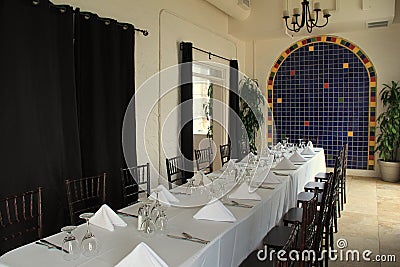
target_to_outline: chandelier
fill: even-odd
[[[286,26],[289,31],[298,32],[305,26],[308,32],[311,33],[314,27],[321,28],[328,24],[328,18],[331,16],[328,9],[324,9],[322,13],[322,17],[325,18],[325,23],[321,25],[318,25],[319,20],[321,15],[321,8],[319,2],[315,2],[313,11],[310,10],[310,1],[306,0],[303,0],[301,4],[302,4],[302,11],[300,15],[300,8],[294,8],[292,17],[291,22],[289,26],[288,19],[290,18],[288,9],[283,11],[283,19],[285,20]],[[300,17],[301,15],[301,21]]]

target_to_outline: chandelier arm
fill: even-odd
[[[328,23],[328,17],[324,17],[326,18],[326,22],[322,25],[314,25],[318,28],[321,28],[326,26]]]
[[[288,19],[285,19],[286,27],[289,31],[296,32],[297,32],[301,29],[300,28],[296,30],[295,26],[293,24],[293,28],[290,28],[288,24]]]

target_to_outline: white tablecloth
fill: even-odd
[[[87,258],[81,255],[76,261],[64,261],[59,250],[49,250],[45,247],[32,243],[11,251],[0,257],[0,266],[94,266],[98,267],[107,266],[113,266],[133,250],[140,242],[144,242],[170,266],[237,266],[253,250],[258,246],[268,231],[279,222],[283,214],[291,207],[295,205],[297,193],[303,190],[304,184],[313,179],[316,173],[326,171],[323,149],[311,158],[307,158],[307,162],[299,166],[297,170],[291,171],[275,171],[281,173],[288,173],[290,176],[281,176],[282,183],[274,185],[275,189],[259,189],[255,192],[262,197],[262,201],[249,201],[241,200],[240,202],[255,205],[251,209],[239,207],[226,206],[238,220],[234,223],[206,221],[193,219],[193,216],[200,208],[184,208],[172,207],[168,208],[167,213],[169,219],[168,230],[171,234],[179,234],[185,232],[212,241],[206,245],[183,240],[172,239],[158,234],[149,238],[142,237],[136,229],[137,222],[136,218],[128,217],[122,217],[127,223],[128,227],[117,227],[113,233],[91,225],[91,230],[100,242],[100,250],[98,256],[91,258]],[[58,244],[62,244],[63,234],[59,233],[45,239]],[[77,237],[82,238],[86,228],[82,224],[74,233]],[[122,209],[126,212],[136,213],[137,205]]]

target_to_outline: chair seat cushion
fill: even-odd
[[[302,219],[303,209],[301,208],[295,208],[297,207],[289,209],[289,210],[283,217],[283,221],[284,223],[293,224],[297,221],[298,222],[301,224],[302,223]]]
[[[310,201],[314,195],[314,193],[310,192],[300,192],[297,196],[297,203],[300,203]],[[318,194],[318,204],[319,206],[322,202],[322,198],[323,194],[321,192],[319,193]]]
[[[290,236],[292,229],[292,227],[286,226],[276,226],[270,230],[264,238],[263,241],[263,245],[267,245],[268,249],[281,249],[286,243]]]
[[[304,187],[305,191],[313,191],[317,186],[318,190],[319,191],[323,191],[325,184],[325,182],[316,182],[310,181],[312,182],[308,182]]]
[[[331,173],[318,173],[314,178],[315,181],[318,182],[327,182],[329,178],[330,174]]]

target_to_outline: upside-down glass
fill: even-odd
[[[155,221],[156,229],[161,232],[165,232],[166,228],[167,230],[167,225],[168,219],[166,213],[166,208],[165,206],[161,206],[160,208],[160,212],[158,216]]]
[[[77,259],[80,255],[80,244],[72,234],[72,233],[76,228],[76,226],[66,226],[61,229],[61,231],[66,233],[66,235],[63,240],[62,247],[62,252],[64,260],[70,261],[71,260]]]
[[[97,240],[93,234],[90,230],[89,223],[89,219],[95,214],[93,213],[84,213],[79,216],[79,217],[85,220],[86,220],[87,230],[84,236],[81,241],[82,253],[84,256],[89,257],[96,255],[98,252],[98,244]]]

